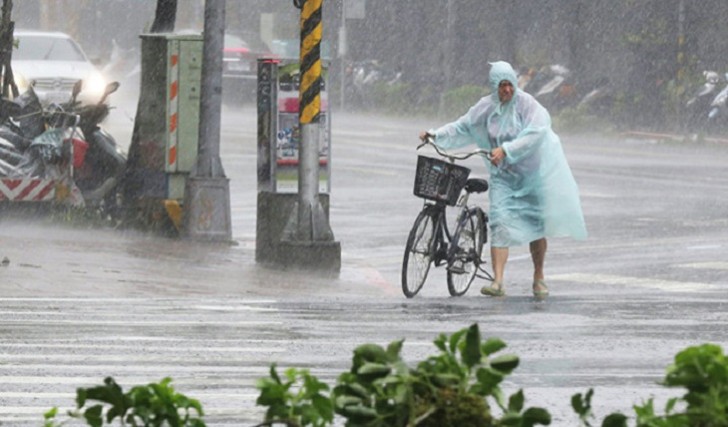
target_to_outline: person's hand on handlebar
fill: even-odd
[[[424,142],[425,142],[428,137],[430,137],[434,138],[434,135],[433,135],[426,131],[422,131],[419,135],[419,139]]]
[[[498,166],[499,163],[505,159],[506,155],[505,149],[504,151],[502,147],[497,147],[490,152],[490,160],[493,165]]]

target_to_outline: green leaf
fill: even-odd
[[[272,363],[270,366],[270,372],[269,370],[270,378],[274,381],[279,384],[281,383],[281,380],[277,372],[276,367],[276,363]]]
[[[587,392],[583,395],[579,393],[575,394],[571,397],[571,405],[575,412],[582,417],[590,416],[591,410],[591,400],[593,393],[593,389],[590,388]]]
[[[437,374],[433,375],[432,379],[434,384],[439,387],[453,387],[459,384],[461,379],[457,374],[451,374],[443,373],[441,374]]]
[[[319,394],[324,391],[329,391],[329,386],[321,381],[317,378],[307,372],[306,372],[301,375],[303,375],[303,382],[304,386],[305,396],[308,397]]]
[[[341,413],[343,415],[350,418],[355,421],[359,421],[370,420],[376,418],[378,414],[376,410],[362,405],[349,405],[342,408]]]
[[[516,413],[506,413],[501,417],[500,421],[500,425],[505,426],[521,426],[523,420],[521,415]]]
[[[104,381],[105,385],[85,389],[85,400],[94,400],[109,404],[113,406],[124,406],[124,395],[120,386],[111,377],[107,377]],[[77,394],[77,402],[78,400],[78,392]]]
[[[505,348],[506,346],[505,342],[498,338],[490,338],[481,344],[481,351],[484,355],[489,356]]]
[[[267,406],[285,402],[285,398],[287,391],[288,387],[279,383],[271,381],[268,381],[265,386],[261,387],[260,386],[261,392],[259,396],[256,401],[256,405]]]
[[[401,350],[403,346],[404,340],[400,340],[398,341],[394,341],[389,344],[386,351],[388,357],[388,361],[393,362],[400,359]]]
[[[525,410],[522,416],[525,426],[542,425],[550,425],[551,421],[551,415],[546,409],[538,407],[531,407]]]
[[[477,370],[476,375],[481,395],[487,395],[491,394],[494,389],[503,381],[504,375],[500,372],[493,369],[489,367],[482,367]]]
[[[462,352],[462,359],[464,364],[469,368],[471,368],[480,362],[482,357],[480,345],[481,337],[478,325],[476,322],[467,331],[465,342],[465,346]]]
[[[102,414],[103,406],[99,404],[91,407],[87,409],[84,413],[84,417],[89,425],[89,426],[94,427],[101,427],[103,423]]]
[[[340,395],[335,398],[334,404],[336,408],[343,408],[347,406],[357,405],[361,405],[364,401],[360,398],[355,396],[347,395]]]
[[[324,420],[328,421],[332,421],[334,416],[334,412],[333,403],[328,397],[320,396],[314,396],[312,399],[312,404],[317,412]]]
[[[494,387],[490,394],[492,395],[498,405],[501,409],[505,410],[505,398],[502,391],[499,387]]]
[[[400,384],[396,386],[394,399],[395,403],[401,405],[405,405],[409,402],[410,392],[410,387],[406,384]]]
[[[368,362],[360,366],[356,373],[361,376],[379,378],[387,375],[391,372],[391,367],[387,365],[379,363],[372,363]]]
[[[79,409],[83,407],[84,406],[87,399],[87,395],[86,390],[85,388],[78,388],[77,391],[76,395],[76,399],[77,409]]]
[[[44,419],[48,420],[49,419],[55,418],[58,412],[58,407],[54,407],[44,413]]]
[[[447,341],[447,337],[444,333],[440,333],[436,339],[433,342],[438,349],[443,352],[447,352],[447,347],[446,345]]]
[[[508,411],[513,412],[520,413],[523,408],[524,403],[525,399],[522,389],[510,396],[508,406]]]
[[[456,332],[452,334],[449,340],[449,350],[445,351],[454,354],[458,348],[458,344],[461,340],[463,336],[467,333],[467,329],[463,329],[461,330]]]
[[[667,401],[665,409],[666,414],[671,414],[679,400],[678,398],[672,398]]]
[[[387,362],[387,352],[380,345],[374,344],[369,343],[358,346],[354,351],[354,358],[360,362],[355,366],[356,369],[361,363],[368,362],[384,363]]]
[[[349,383],[351,384],[346,384],[342,386],[343,391],[348,395],[352,395],[361,399],[367,399],[370,397],[370,393],[365,387],[358,383]]]
[[[510,374],[519,364],[519,360],[518,356],[514,355],[503,355],[494,358],[490,360],[490,366],[494,369],[499,371],[505,374]]]
[[[602,424],[602,427],[626,427],[628,426],[627,422],[628,418],[624,415],[620,413],[612,413],[605,418]]]

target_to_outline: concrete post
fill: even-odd
[[[225,175],[220,158],[220,131],[222,88],[222,63],[225,15],[225,0],[206,0],[205,7],[202,75],[201,88],[199,141],[197,163],[187,181],[185,197],[184,234],[188,237],[199,240],[232,241],[229,182]]]

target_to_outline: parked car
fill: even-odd
[[[226,101],[238,102],[253,99],[254,97],[257,79],[257,62],[259,58],[274,56],[267,45],[254,33],[247,32],[235,34],[227,32],[224,37],[223,66],[223,90]]]
[[[70,98],[74,84],[79,80],[83,80],[83,88],[78,100],[88,103],[94,103],[100,100],[107,83],[101,72],[91,63],[79,44],[66,34],[58,32],[48,32],[16,30],[13,35],[17,43],[17,48],[13,50],[11,66],[20,93],[24,92],[31,84],[43,104],[67,102]]]

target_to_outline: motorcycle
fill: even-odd
[[[112,136],[100,127],[100,123],[108,116],[110,108],[106,101],[107,97],[119,88],[117,81],[109,84],[99,102],[83,106],[76,100],[83,87],[80,80],[74,87],[69,101],[61,104],[52,104],[44,109],[32,87],[12,101],[4,100],[0,103],[0,177],[28,182],[42,180],[52,186],[53,180],[68,183],[71,203],[100,209],[113,216],[120,210],[119,190],[126,163],[126,155],[117,145]]]
[[[373,94],[377,86],[392,86],[401,82],[403,77],[403,73],[397,69],[385,66],[376,60],[366,60],[350,63],[345,69],[347,84],[346,91],[350,100],[353,105],[367,109],[375,107],[374,103]]]
[[[710,109],[708,113],[708,119],[711,121],[716,121],[718,117],[724,115],[728,102],[728,84],[719,92],[715,96],[712,101],[710,105]],[[727,83],[728,81],[728,73],[726,73],[725,76]]]
[[[78,81],[74,87],[71,100],[60,107],[67,113],[79,117],[78,127],[88,145],[83,163],[74,172],[74,179],[83,196],[85,202],[90,205],[102,207],[110,213],[116,212],[120,207],[120,184],[125,170],[127,158],[112,136],[99,125],[109,116],[110,107],[106,101],[109,95],[117,91],[120,85],[118,82],[112,82],[107,85],[102,96],[98,102],[94,104],[81,105],[76,99],[82,88],[82,81]]]
[[[522,73],[519,77],[519,85],[524,84],[522,89],[532,94],[543,105],[548,109],[556,111],[561,109],[574,102],[576,98],[576,89],[570,78],[571,73],[569,69],[559,64],[546,66],[537,71],[530,69]]]
[[[721,80],[720,73],[710,70],[706,70],[702,72],[704,79],[701,85],[693,90],[691,96],[685,103],[683,113],[692,132],[704,132],[713,127],[715,121],[711,115],[711,111],[720,103],[713,104],[717,94],[721,91],[719,87]],[[717,107],[712,115],[715,116],[719,110]]]

